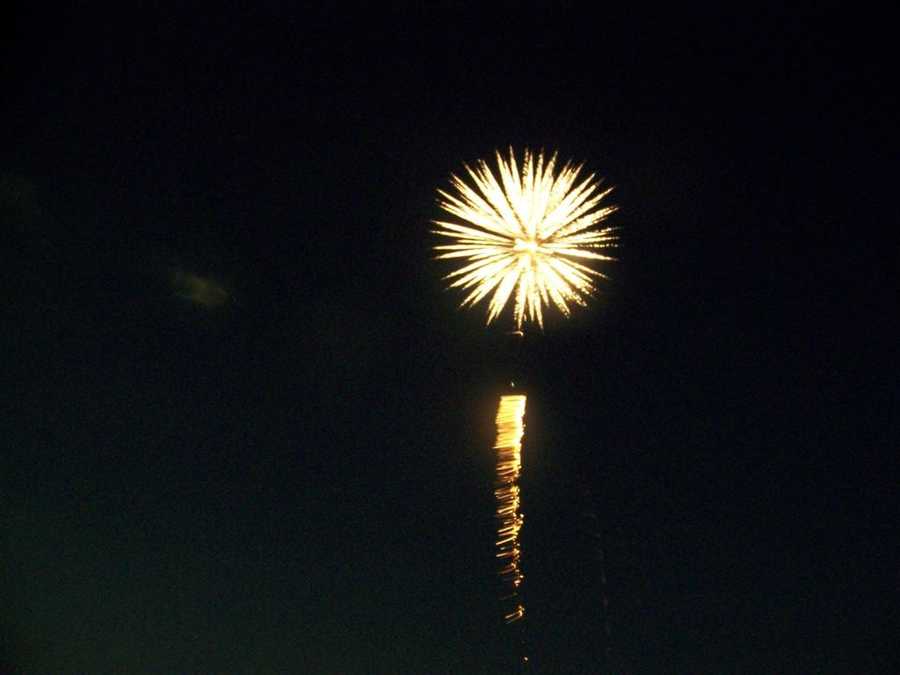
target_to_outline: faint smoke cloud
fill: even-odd
[[[196,306],[211,310],[219,308],[230,302],[231,294],[219,283],[211,278],[180,270],[176,270],[171,273],[170,279],[171,287],[178,296]]]

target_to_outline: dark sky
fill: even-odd
[[[896,248],[882,243],[882,232],[898,225],[895,83],[886,18],[845,11],[685,14],[569,6],[525,14],[400,7],[362,13],[260,3],[186,3],[188,10],[135,2],[136,10],[22,9],[3,22],[0,61],[0,240],[3,246],[0,439],[0,671],[14,673],[253,673],[372,674],[507,673],[525,652],[534,673],[891,674],[898,624]],[[483,311],[458,312],[430,251],[436,192],[461,165],[509,146],[557,149],[615,184],[623,248],[591,307],[527,336],[522,355],[528,407],[523,488],[526,622],[521,633],[501,625],[493,556],[492,415],[509,370],[502,327],[483,328]]]

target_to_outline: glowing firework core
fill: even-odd
[[[518,595],[518,590],[524,578],[519,565],[521,554],[518,535],[525,519],[519,511],[520,505],[519,488],[517,483],[521,469],[521,441],[524,431],[525,395],[505,395],[501,397],[496,418],[497,436],[494,447],[497,452],[497,484],[495,490],[497,506],[496,517],[498,521],[497,548],[496,556],[501,562],[499,573],[502,583],[510,588],[506,599],[513,601],[512,610],[504,612],[504,619],[509,623],[523,618],[525,610]]]
[[[534,254],[537,254],[540,249],[540,244],[536,241],[528,241],[520,239],[516,239],[514,244],[513,251],[519,253],[526,252],[532,254],[532,263]]]
[[[474,169],[465,166],[474,187],[453,174],[451,182],[456,194],[438,190],[440,208],[463,222],[432,221],[438,226],[434,233],[451,239],[454,243],[435,246],[439,259],[462,259],[467,263],[444,277],[453,280],[449,287],[470,290],[462,302],[463,307],[474,305],[490,294],[487,321],[489,325],[503,310],[514,295],[513,316],[518,330],[526,319],[543,326],[542,306],[552,304],[568,317],[571,303],[582,305],[594,291],[593,278],[605,275],[580,261],[614,259],[595,250],[615,247],[614,228],[594,228],[616,209],[612,206],[597,208],[610,189],[599,191],[599,183],[592,174],[576,183],[582,167],[568,163],[557,172],[555,152],[546,163],[542,152],[535,156],[526,148],[521,172],[511,148],[508,161],[496,153],[498,178],[485,161],[479,161]]]

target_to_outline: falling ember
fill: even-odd
[[[495,491],[497,506],[496,517],[498,521],[496,556],[500,564],[499,574],[506,593],[504,599],[510,601],[509,608],[504,611],[504,619],[508,624],[523,618],[525,610],[518,593],[523,579],[520,567],[520,556],[519,535],[524,519],[520,511],[520,499],[518,481],[521,469],[521,442],[524,431],[524,416],[526,404],[526,395],[501,395],[496,420],[497,436],[494,448],[497,452],[497,479]]]

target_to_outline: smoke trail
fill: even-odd
[[[496,556],[500,563],[499,575],[504,588],[504,621],[512,623],[524,617],[525,609],[519,594],[519,589],[524,578],[520,568],[519,532],[525,519],[520,512],[520,496],[518,482],[521,470],[521,441],[524,431],[525,395],[518,394],[501,396],[496,417],[497,435],[494,448],[497,452],[495,497],[497,505],[496,516],[498,523],[496,546]]]

